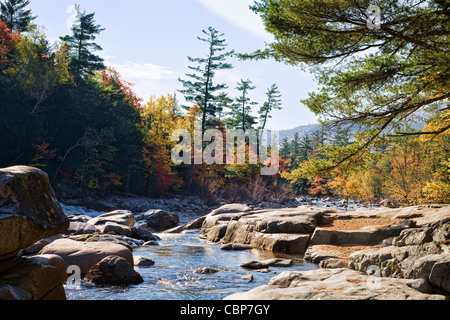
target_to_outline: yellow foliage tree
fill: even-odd
[[[172,133],[177,129],[186,128],[186,120],[179,111],[175,99],[170,95],[158,97],[152,96],[147,104],[140,109],[141,121],[140,128],[143,134],[145,146],[143,152],[144,162],[148,171],[148,195],[163,194],[168,191],[172,191],[181,187],[182,181],[174,170],[175,165],[172,161],[171,156],[171,151],[176,144],[171,139]]]

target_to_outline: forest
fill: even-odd
[[[374,1],[384,8],[382,29],[367,28],[369,1],[281,0],[258,0],[251,8],[264,22],[267,31],[274,35],[276,41],[255,52],[238,53],[228,47],[225,36],[212,26],[199,31],[198,45],[203,47],[206,55],[200,58],[187,57],[186,62],[192,72],[178,79],[183,89],[161,96],[152,96],[145,104],[133,90],[133,86],[99,56],[102,48],[95,38],[105,29],[95,21],[95,15],[76,5],[77,17],[70,34],[61,36],[57,43],[50,43],[43,28],[34,24],[35,17],[29,8],[30,0],[5,0],[1,3],[0,24],[0,166],[28,165],[40,168],[48,173],[54,187],[68,186],[82,195],[132,194],[154,197],[182,194],[196,195],[213,201],[280,200],[295,196],[351,198],[372,201],[391,199],[402,205],[450,202],[450,56],[449,52],[450,4],[444,0],[414,1]],[[279,147],[280,173],[274,176],[260,176],[260,168],[268,164],[220,165],[174,165],[170,154],[176,143],[170,137],[176,129],[194,130],[194,123],[200,120],[202,133],[209,129],[235,129],[263,131],[267,128],[273,111],[283,108],[280,91],[276,83],[266,90],[266,101],[259,103],[251,100],[248,93],[256,89],[249,78],[236,84],[216,83],[216,71],[233,69],[230,57],[246,60],[273,59],[292,66],[300,66],[315,75],[320,89],[301,102],[317,115],[321,123],[321,129],[308,136],[295,135],[294,139],[282,141]],[[228,90],[231,86],[241,94],[231,98]],[[187,103],[177,100],[182,96]]]

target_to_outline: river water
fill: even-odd
[[[200,231],[194,231],[183,234],[156,234],[162,239],[159,246],[135,248],[132,255],[147,257],[155,261],[155,265],[149,268],[134,267],[141,275],[144,280],[143,284],[123,287],[104,287],[83,283],[76,285],[65,285],[68,300],[221,300],[227,296],[237,292],[248,291],[256,287],[269,283],[270,279],[282,272],[288,270],[311,270],[318,269],[318,266],[304,261],[298,256],[276,255],[272,253],[257,250],[247,251],[226,251],[220,250],[220,245],[214,245],[199,238]],[[281,268],[271,267],[267,273],[244,269],[239,266],[244,263],[256,260],[265,260],[276,257],[287,258],[294,260],[294,266],[287,268]],[[68,215],[75,213],[96,216],[102,213],[82,208],[62,206]],[[210,275],[205,275],[194,273],[198,268],[211,267],[221,271]],[[187,216],[180,216],[180,223],[184,223],[196,218],[191,214]],[[253,274],[253,282],[241,277]]]

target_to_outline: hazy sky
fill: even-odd
[[[187,56],[196,57],[204,57],[208,51],[205,43],[199,41],[196,36],[202,36],[202,30],[212,26],[224,34],[230,49],[240,52],[249,52],[264,48],[265,42],[270,42],[272,36],[265,32],[262,20],[249,9],[254,0],[77,0],[78,4],[89,13],[96,12],[95,21],[105,29],[96,41],[104,50],[98,54],[106,60],[106,65],[116,68],[126,80],[134,83],[136,93],[146,100],[152,95],[172,93],[182,88],[177,78],[189,72]],[[317,89],[312,76],[292,67],[272,61],[254,62],[243,62],[236,60],[230,60],[235,68],[217,74],[215,83],[224,82],[228,84],[230,96],[235,97],[237,93],[234,89],[240,80],[249,78],[257,88],[252,93],[251,98],[260,103],[264,102],[267,89],[273,83],[277,83],[283,95],[283,110],[274,112],[273,117],[269,124],[270,129],[291,129],[298,126],[317,122],[315,117],[307,108],[300,104],[300,100],[306,98],[308,93]],[[35,22],[45,27],[48,37],[52,42],[71,32],[69,28],[74,18],[73,0],[31,0],[31,7],[33,14],[38,16]]]

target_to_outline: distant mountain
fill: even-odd
[[[277,133],[279,137],[280,144],[286,137],[289,141],[293,139],[295,134],[299,133],[300,138],[304,137],[305,136],[310,135],[314,132],[319,130],[320,128],[320,124],[313,124],[309,125],[305,125],[299,126],[293,129],[287,130],[282,130],[277,132]]]
[[[280,144],[286,137],[289,141],[293,140],[295,134],[298,133],[300,138],[311,134],[321,129],[321,124],[311,124],[309,125],[302,125],[292,129],[288,130],[281,130],[276,132],[279,137]],[[419,131],[423,129],[426,123],[423,119],[413,119],[415,118],[409,120],[409,127],[415,131]],[[350,131],[351,140],[355,141],[354,140],[355,135],[359,132],[357,128],[351,128]],[[329,136],[334,134],[329,131],[328,132]]]

